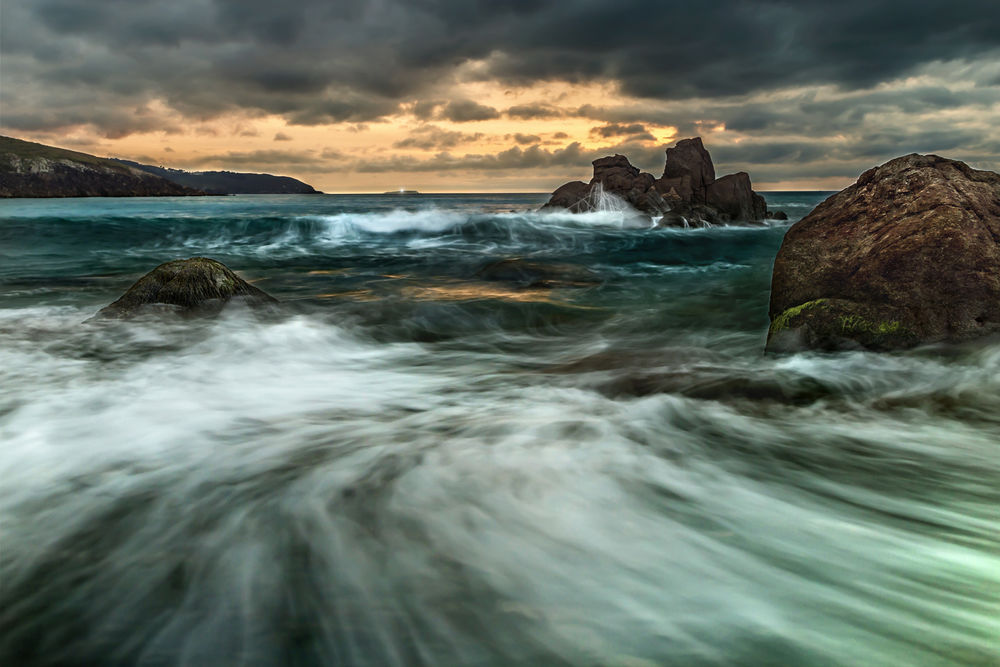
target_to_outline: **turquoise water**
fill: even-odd
[[[994,343],[893,354],[846,353],[764,357],[770,268],[785,230],[826,196],[822,193],[767,193],[770,206],[790,213],[788,224],[659,230],[614,212],[580,215],[535,212],[543,195],[311,196],[0,201],[0,664],[684,665],[1000,665],[1000,346]],[[217,258],[283,302],[282,312],[262,318],[235,308],[210,321],[141,320],[103,327],[80,324],[160,262],[193,255]],[[545,284],[489,278],[483,267],[510,257],[546,265],[568,277]]]

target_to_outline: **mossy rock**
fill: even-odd
[[[254,308],[277,304],[278,300],[248,283],[223,264],[217,261],[202,257],[171,261],[160,265],[138,280],[118,300],[99,311],[95,318],[108,319],[127,319],[143,313],[166,310],[184,317],[209,316],[217,314],[231,301],[235,300]]]
[[[771,283],[769,351],[791,351],[797,349],[857,347],[882,350],[990,339],[1000,333],[1000,174],[972,169],[966,164],[937,156],[908,155],[864,173],[856,183],[826,200],[788,230],[775,260]]]
[[[910,314],[890,307],[858,303],[846,300],[822,298],[810,301],[787,309],[773,319],[768,333],[767,348],[769,352],[793,352],[805,349],[830,350],[853,349],[892,350],[912,347],[920,342]]]

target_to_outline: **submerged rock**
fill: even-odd
[[[217,261],[202,257],[170,261],[158,266],[134,283],[121,298],[99,311],[94,318],[127,319],[148,311],[165,310],[184,316],[203,316],[217,314],[226,304],[235,299],[251,307],[256,307],[278,303],[277,299],[248,283],[223,264]]]
[[[519,258],[510,258],[486,264],[476,272],[475,276],[482,280],[513,283],[521,287],[551,287],[586,286],[601,283],[600,277],[588,268],[573,264],[530,261]]]
[[[826,200],[787,232],[774,264],[770,308],[771,323],[767,344],[768,351],[853,348],[900,349],[925,343],[962,341],[1000,332],[1000,174],[970,168],[964,163],[932,155],[911,154],[865,172],[855,184]]]
[[[767,214],[765,200],[752,190],[749,177],[744,171],[716,179],[712,159],[698,137],[679,141],[675,146],[667,149],[664,173],[660,179],[633,166],[626,156],[616,154],[595,160],[592,180],[588,183],[577,181],[567,183],[556,190],[543,208],[564,208],[576,213],[609,208],[609,197],[626,209],[630,208],[654,217],[663,216],[657,226],[684,226],[710,224],[735,220],[760,223]]]

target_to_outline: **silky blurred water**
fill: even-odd
[[[1000,665],[1000,344],[888,354],[849,353],[764,357],[770,268],[786,228],[824,198],[825,193],[766,193],[770,206],[790,213],[788,224],[661,230],[614,212],[580,215],[535,212],[544,195],[312,196],[1,201],[0,212],[0,665]],[[160,262],[190,256],[213,256],[283,302],[280,312],[262,315],[234,307],[205,322],[149,318],[97,326],[81,323]],[[548,268],[548,281],[523,280],[484,271],[492,262],[514,258]]]

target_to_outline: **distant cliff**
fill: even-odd
[[[147,165],[125,160],[116,160],[123,164],[169,180],[180,185],[201,190],[209,194],[322,194],[311,186],[291,177],[257,173],[241,173],[225,171],[214,171],[192,172],[176,169]]]
[[[205,193],[117,161],[7,137],[0,137],[0,197],[81,197],[102,196],[113,197],[136,196],[175,196],[200,195]]]

